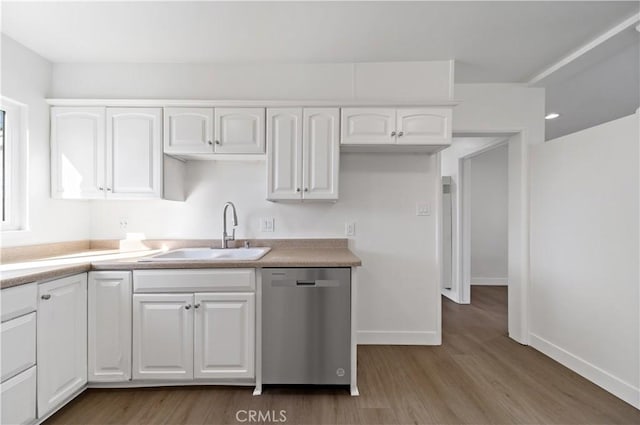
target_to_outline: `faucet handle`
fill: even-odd
[[[245,240],[244,243],[244,248],[246,249],[250,248],[250,242],[249,240]]]

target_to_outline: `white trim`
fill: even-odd
[[[358,283],[357,268],[352,266],[351,271],[351,327],[351,351],[350,367],[351,371],[350,380],[350,392],[351,396],[359,396],[359,390],[357,384],[357,331],[357,299]]]
[[[471,303],[470,290],[471,250],[471,209],[468,207],[470,204],[471,164],[470,158],[464,157],[459,159],[459,165],[458,169],[459,175],[458,198],[458,205],[459,213],[457,214],[458,222],[458,248],[457,252],[459,256],[458,264],[459,268],[458,274],[459,278],[457,283],[460,302],[462,304],[467,304]]]
[[[435,280],[438,284],[435,289],[435,296],[437,300],[436,311],[436,345],[441,345],[442,341],[442,300],[441,293],[443,273],[443,220],[442,216],[443,204],[442,175],[441,167],[442,161],[440,153],[434,155],[436,179],[435,180],[435,206],[434,211],[436,231],[435,252],[436,273]]]
[[[575,60],[581,56],[587,53],[628,28],[636,24],[640,21],[640,14],[634,14],[620,23],[599,36],[580,47],[569,54],[557,62],[548,67],[538,74],[529,80],[528,84],[531,85],[535,84],[546,78],[552,74]]]
[[[22,232],[28,230],[28,145],[29,141],[27,128],[28,110],[27,105],[2,96],[0,100],[0,107],[6,112],[4,125],[5,137],[5,156],[7,160],[5,166],[9,164],[5,173],[5,199],[9,207],[6,211],[7,220],[2,222],[2,232]]]
[[[440,337],[436,331],[358,331],[358,335],[357,340],[359,345],[440,345],[441,343]]]
[[[598,367],[541,337],[533,333],[530,333],[530,345],[537,350],[548,356],[619,398],[637,408],[640,409],[640,389],[627,382]]]
[[[367,107],[379,106],[390,107],[398,106],[405,107],[456,106],[459,102],[454,100],[444,99],[423,100],[419,101],[413,100],[409,101],[400,99],[360,100],[347,99],[325,100],[207,100],[185,99],[77,99],[49,98],[45,100],[51,106],[96,106],[119,107],[348,107],[356,107],[360,106]]]
[[[508,277],[471,277],[470,285],[493,286],[508,286]]]

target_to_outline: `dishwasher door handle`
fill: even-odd
[[[301,279],[299,280],[276,280],[272,281],[272,286],[277,287],[338,287],[340,284],[339,280],[322,280],[324,279],[308,280]]]

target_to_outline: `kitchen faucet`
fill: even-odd
[[[228,242],[234,240],[235,240],[235,228],[238,224],[237,215],[235,205],[231,202],[225,202],[223,210],[223,233],[221,242],[223,243],[221,245],[223,249],[228,248]],[[227,231],[227,210],[230,205],[233,215],[233,227],[231,236],[229,238]]]

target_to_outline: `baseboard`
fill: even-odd
[[[626,402],[640,410],[640,388],[637,388],[600,368],[573,354],[535,334],[530,333],[530,345],[534,348],[553,359]]]
[[[503,278],[497,277],[490,277],[486,278],[482,277],[472,277],[470,283],[471,285],[494,286],[508,286],[508,278],[504,277]]]
[[[434,331],[357,331],[357,341],[359,345],[441,345],[441,338],[440,334]]]

